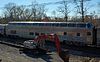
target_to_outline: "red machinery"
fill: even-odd
[[[50,36],[52,35],[43,35],[39,36],[35,39],[34,40],[39,44],[37,45],[41,47],[40,48],[46,45],[43,44],[45,44],[45,40],[49,38],[49,40],[54,40],[55,41],[56,49],[57,47],[57,52],[60,53],[61,49],[60,42],[58,37],[55,33],[55,35]],[[48,37],[52,36],[51,37],[51,38]]]
[[[60,41],[57,35],[55,33],[53,36],[52,34],[50,40],[54,40],[55,42],[56,47],[58,55],[62,58],[64,62],[69,62],[69,58],[68,51],[63,51],[61,48]],[[42,36],[38,36],[35,40],[36,41],[38,41],[39,45],[42,44],[41,48],[43,45],[44,47],[44,40],[48,38],[50,36],[48,35],[40,35]],[[43,49],[42,47],[42,49],[46,51],[46,49]]]
[[[49,51],[45,48],[44,49],[45,44],[45,40],[49,38],[50,40],[54,40],[56,47],[58,55],[65,61],[63,62],[68,62],[69,59],[68,50],[66,55],[66,51],[62,51],[59,38],[58,37],[55,33],[53,36],[52,34],[50,39],[49,37],[51,36],[47,35],[41,35],[36,37],[33,41],[34,43],[38,43],[36,45],[36,50],[37,50],[42,53],[44,53],[45,51],[45,53]]]

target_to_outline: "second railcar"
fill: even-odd
[[[5,34],[6,36],[6,26],[9,24],[0,24],[0,35],[4,36]]]
[[[93,32],[92,34],[93,30],[93,25],[91,23],[77,22],[9,22],[8,26],[6,28],[6,35],[9,36],[13,36],[26,38],[30,38],[32,39],[39,35],[44,34],[56,34],[58,35],[61,42],[63,42],[63,41],[67,43],[76,43],[81,44],[79,43],[86,44],[92,44],[93,38]]]

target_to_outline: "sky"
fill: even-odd
[[[29,5],[35,0],[3,0],[1,1],[0,2],[0,14],[1,14],[3,10],[2,11],[2,7],[6,6],[4,5],[9,3],[11,3],[9,2],[14,3],[15,3],[19,5]],[[92,6],[90,9],[89,7],[89,11],[93,12],[91,11],[96,11],[98,7],[97,8],[97,3],[100,2],[100,0],[91,0],[88,5],[92,5]],[[45,7],[49,10],[47,10],[47,15],[51,15],[50,16],[52,15],[52,11],[55,10],[56,12],[57,8],[58,7],[61,5],[49,5]],[[60,0],[36,0],[37,2],[41,4],[42,3],[55,2],[62,1]],[[70,9],[74,10],[71,8],[71,6],[74,6],[72,5],[71,4]],[[72,13],[69,15],[73,15],[73,13]]]

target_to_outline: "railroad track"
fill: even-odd
[[[63,44],[62,43],[62,48],[66,49],[70,49],[82,51],[100,51],[100,47],[98,46],[99,47],[95,46],[81,46],[71,45],[65,44],[67,45]],[[15,43],[15,44],[10,42],[0,41],[0,44],[4,44],[10,46],[18,48],[25,48],[23,45]]]
[[[22,45],[16,44],[10,42],[0,41],[0,44],[4,44],[10,46],[18,48],[26,48]]]
[[[62,48],[67,49],[69,49],[79,51],[90,53],[95,53],[100,54],[100,47],[92,46],[82,46],[70,45],[63,45]]]
[[[69,49],[84,50],[84,49],[87,50],[100,50],[100,47],[94,46],[81,46],[71,45],[65,44],[67,45],[63,44],[61,45],[63,45],[62,48]],[[23,45],[15,43],[15,44],[10,42],[0,41],[0,44],[4,44],[10,46],[18,48],[25,48]]]

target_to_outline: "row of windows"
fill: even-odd
[[[29,32],[29,35],[37,35],[35,36],[46,34],[44,33],[40,33],[34,32],[36,33],[32,32]],[[13,34],[16,34],[16,31],[15,30],[11,30],[12,35]],[[87,32],[87,35],[90,36],[91,36],[91,32]],[[67,32],[63,32],[63,35],[67,35]],[[80,36],[80,33],[77,33],[76,36]]]
[[[87,32],[87,35],[90,36],[91,36],[91,32]],[[80,36],[81,33],[77,33],[76,36]],[[67,35],[67,32],[64,32],[63,35]]]
[[[50,26],[63,27],[80,27],[87,28],[85,27],[91,28],[92,25],[90,24],[84,24],[80,23],[82,24],[69,23],[10,23],[10,25],[24,25],[37,26]]]
[[[46,33],[40,33],[34,32],[36,33],[30,32],[29,35],[34,35],[39,36],[41,34],[42,35]]]

